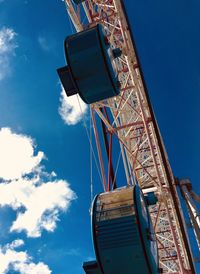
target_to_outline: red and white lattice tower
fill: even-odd
[[[99,23],[103,25],[112,48],[120,48],[123,54],[115,62],[121,84],[121,93],[116,97],[99,102],[90,105],[94,130],[103,182],[105,191],[111,190],[113,186],[111,182],[113,178],[112,159],[112,138],[117,138],[121,151],[127,183],[129,185],[133,184],[132,178],[135,178],[144,192],[154,191],[158,198],[158,202],[156,206],[151,206],[150,211],[152,220],[156,234],[159,254],[159,266],[163,269],[163,273],[195,273],[194,265],[191,251],[186,231],[184,219],[181,209],[174,178],[156,121],[148,95],[136,50],[130,28],[122,1],[118,0],[87,0],[77,6],[73,4],[71,0],[65,0],[68,13],[73,23],[75,28],[78,32],[86,28],[89,28]],[[106,178],[103,158],[96,119],[101,119],[108,155],[108,166],[109,174],[108,179]],[[84,20],[84,24],[80,23]]]

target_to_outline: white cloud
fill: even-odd
[[[60,98],[60,102],[59,113],[63,120],[67,125],[74,125],[81,121],[81,120],[86,113],[87,111],[87,106],[81,99],[78,95],[67,97],[63,88],[62,87]]]
[[[28,255],[26,251],[19,251],[13,250],[16,248],[22,245],[23,245],[23,240],[18,239],[9,244],[5,246],[0,246],[0,272],[1,274],[5,274],[9,272],[9,270],[12,270],[17,271],[21,274],[28,274],[26,273],[33,274],[49,274],[52,272],[51,271],[47,265],[42,262],[36,263],[33,262],[31,257]]]
[[[75,193],[71,189],[68,183],[64,180],[58,180],[54,171],[50,173],[46,172],[44,166],[41,166],[41,160],[43,159],[44,153],[39,151],[34,157],[34,150],[35,146],[33,141],[30,137],[13,133],[9,128],[2,128],[0,131],[0,176],[5,180],[1,180],[0,187],[0,207],[8,206],[17,212],[17,216],[11,226],[10,231],[20,231],[25,230],[29,237],[39,237],[41,234],[43,229],[47,231],[53,231],[56,227],[56,223],[59,219],[59,213],[68,209],[71,203],[76,197]]]
[[[8,128],[2,128],[0,131],[0,177],[6,180],[10,180],[22,177],[22,176],[31,172],[36,168],[44,157],[44,153],[40,151],[34,156],[34,143],[31,138],[24,135],[15,134]]]
[[[10,71],[10,58],[14,53],[14,51],[17,46],[15,39],[16,35],[16,34],[13,29],[4,27],[3,26],[0,30],[0,80],[2,80]]]

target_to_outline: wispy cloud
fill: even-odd
[[[97,259],[93,256],[90,256],[86,257],[87,258],[83,261],[95,261]]]
[[[63,86],[61,91],[60,98],[60,102],[59,113],[65,124],[70,125],[75,125],[79,122],[81,121],[81,120],[87,112],[87,106],[81,99],[78,95],[67,97],[63,88]]]
[[[6,245],[6,247],[5,245],[6,249],[10,248],[11,249],[15,249],[24,245],[24,241],[21,239],[17,239],[15,240],[11,243]]]
[[[56,41],[52,35],[51,33],[45,32],[46,33],[39,34],[37,40],[40,47],[43,51],[48,52],[49,52],[54,55],[56,51],[55,49],[56,47]]]
[[[40,46],[44,51],[48,51],[52,49],[50,48],[52,48],[50,43],[48,42],[46,37],[42,36],[39,36],[38,38],[38,42]]]
[[[14,53],[15,48],[17,47],[16,39],[16,34],[14,30],[12,28],[2,27],[0,30],[0,80],[2,80],[9,72],[10,74],[10,58]]]
[[[21,273],[22,274],[28,274],[26,273],[33,274],[49,274],[52,272],[51,271],[47,265],[42,262],[36,263],[34,263],[32,258],[28,255],[27,251],[16,251],[15,249],[20,247],[24,244],[23,240],[19,239],[18,239],[9,244],[8,244],[4,246],[0,246],[0,273],[4,274],[9,272],[11,270],[17,271]]]
[[[66,251],[64,251],[65,254],[71,256],[72,256],[75,257],[73,256],[80,257],[81,255],[81,253],[79,248],[72,248]]]
[[[72,200],[76,199],[76,195],[71,189],[67,181],[63,180],[57,179],[54,171],[50,173],[45,171],[45,167],[41,165],[41,162],[44,157],[44,153],[42,152],[35,153],[36,146],[31,137],[14,133],[8,128],[4,128],[0,130],[0,149],[1,153],[0,160],[0,176],[2,179],[0,185],[0,207],[9,206],[17,212],[17,216],[11,226],[10,231],[20,231],[25,230],[29,237],[39,237],[44,230],[53,232],[56,227],[56,224],[59,219],[59,215],[61,211],[67,211],[70,205]]]

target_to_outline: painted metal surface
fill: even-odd
[[[102,272],[100,270],[98,265],[96,261],[91,261],[87,262],[84,262],[83,264],[83,268],[85,272],[85,273],[90,274],[102,274]]]
[[[158,198],[156,196],[154,192],[149,192],[145,197],[145,198],[147,205],[150,205],[148,206],[153,205],[154,205],[158,202]]]
[[[178,184],[181,190],[181,193],[185,201],[187,210],[189,215],[194,232],[195,236],[196,236],[197,242],[200,251],[200,211],[197,205],[200,205],[200,197],[192,191],[192,185],[189,179],[182,179],[181,181],[177,180],[178,182]]]
[[[67,95],[70,96],[78,93],[84,102],[88,104],[110,98],[119,94],[120,83],[119,83],[113,60],[120,56],[121,52],[118,48],[113,52],[107,39],[106,38],[102,25],[98,24],[94,27],[83,31],[67,37],[65,41],[65,53],[68,65],[66,68],[59,69],[58,71]]]
[[[119,274],[123,273],[130,274],[147,274],[149,273],[154,274],[158,273],[158,261],[157,246],[152,224],[144,196],[137,185],[134,187],[123,188],[110,192],[106,192],[97,196],[94,200],[92,211],[92,231],[95,251],[100,272],[106,274]]]

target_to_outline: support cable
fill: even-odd
[[[94,158],[96,167],[100,178],[100,180],[102,183],[103,185],[103,181],[100,170],[99,171],[98,161],[97,161],[95,153],[93,147],[92,143],[92,139],[90,139],[90,135],[89,130],[88,130],[86,121],[85,116],[82,109],[80,102],[80,100],[78,94],[76,95],[77,97],[78,103],[80,108],[83,119],[83,124],[86,131],[87,139],[88,139],[92,154]]]
[[[91,203],[92,205],[93,197],[93,166],[92,155],[93,157],[92,152],[92,123],[91,112],[91,108],[90,111],[90,139],[91,143],[90,148],[90,191]]]

